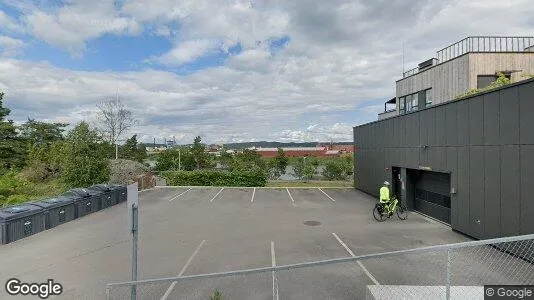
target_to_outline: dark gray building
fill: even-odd
[[[534,233],[534,78],[474,96],[443,103],[421,110],[354,127],[355,161],[355,183],[357,188],[376,197],[384,180],[392,182],[392,190],[411,208],[450,224],[452,228],[475,238],[487,238]]]

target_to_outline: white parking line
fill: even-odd
[[[323,194],[331,200],[331,201],[336,202],[336,200],[331,197],[325,192],[320,188],[318,188]]]
[[[293,203],[295,202],[291,194],[292,193],[290,193],[288,188],[286,188],[286,190],[290,198]]]
[[[217,194],[209,201],[212,202],[213,202],[218,195],[224,190],[224,186],[223,188],[221,188]]]
[[[171,202],[179,197],[183,195],[192,189],[193,188],[189,188],[189,189],[175,196],[168,201]]]
[[[203,245],[206,241],[207,240],[203,240],[199,245],[191,256],[183,267],[178,275],[178,277],[182,276],[184,274],[188,267],[191,263],[194,258],[198,253]],[[173,281],[165,293],[162,297],[161,300],[165,300],[167,299],[177,283],[177,281]]]
[[[255,191],[256,193],[256,188],[254,187],[252,196],[251,201],[252,203],[254,201]]]
[[[364,272],[370,279],[376,285],[380,285],[378,281],[376,279],[367,269],[360,261],[357,261],[358,265],[361,267]],[[333,235],[337,240],[345,249],[348,252],[350,256],[354,257],[355,256],[351,249],[340,239],[336,233],[332,233]]]
[[[279,299],[279,295],[277,279],[275,271],[272,271],[273,291],[273,300],[277,300]],[[275,250],[273,241],[271,241],[271,249],[272,263],[272,267],[275,267],[276,265]]]

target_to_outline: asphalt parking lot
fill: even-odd
[[[210,273],[289,264],[466,241],[468,238],[454,232],[448,226],[411,212],[407,220],[402,221],[394,217],[383,223],[377,223],[370,213],[376,199],[354,189],[240,188],[206,188],[162,187],[140,193],[139,272],[138,279],[145,279]],[[124,203],[25,239],[0,247],[0,277],[2,284],[10,278],[15,277],[27,282],[44,282],[50,277],[64,286],[64,293],[58,298],[73,299],[104,299],[106,283],[128,281],[130,277],[130,258],[131,248],[126,207]],[[279,299],[328,299],[350,299],[361,298],[367,285],[393,282],[392,276],[402,277],[408,265],[417,268],[417,263],[409,260],[392,262],[398,264],[397,273],[384,272],[383,265],[377,262],[343,264],[285,271],[183,282],[147,285],[139,288],[140,299],[160,299],[165,295],[170,299],[207,299],[218,289],[225,299]],[[110,291],[117,300],[130,295],[127,289]],[[3,288],[0,297],[9,298]],[[313,221],[312,226],[304,225],[308,221]]]

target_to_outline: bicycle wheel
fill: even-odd
[[[377,221],[382,222],[386,220],[387,216],[384,212],[383,209],[383,207],[379,204],[377,203],[374,208],[373,211],[373,216]]]
[[[397,214],[398,218],[402,220],[406,220],[407,216],[408,216],[408,212],[407,208],[403,205],[400,205],[397,209]]]

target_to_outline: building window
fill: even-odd
[[[425,91],[425,106],[427,107],[431,105],[432,105],[432,96],[431,89],[429,89]]]
[[[412,95],[412,111],[414,111],[418,109],[418,93],[416,93]]]
[[[404,114],[405,110],[405,97],[400,97],[399,100],[399,108],[400,114]]]
[[[409,95],[405,97],[406,99],[406,112],[411,112],[412,110],[412,96],[414,95]]]

